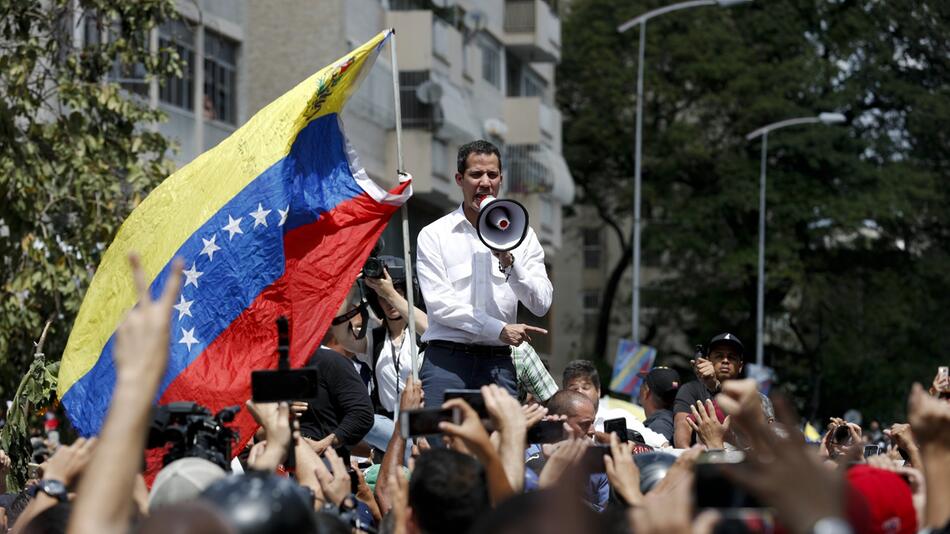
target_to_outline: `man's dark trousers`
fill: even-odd
[[[444,393],[446,389],[478,389],[483,385],[496,384],[504,388],[513,396],[517,396],[517,383],[516,374],[509,347],[497,347],[490,350],[479,346],[468,348],[461,344],[438,341],[431,341],[426,349],[423,363],[419,374],[425,395],[425,407],[440,407],[444,401]]]

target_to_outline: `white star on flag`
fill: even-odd
[[[181,328],[183,336],[179,342],[179,344],[186,344],[188,348],[189,353],[193,344],[200,343],[194,336],[194,332],[195,328],[194,327],[189,330],[185,330],[184,328]]]
[[[240,223],[243,218],[242,216],[235,220],[229,214],[228,216],[229,220],[228,224],[221,228],[229,233],[229,242],[235,234],[243,234],[243,231],[240,226]]]
[[[211,239],[209,240],[202,238],[204,246],[200,254],[205,254],[209,257],[209,261],[213,261],[213,253],[221,248],[215,244],[216,238],[216,234],[213,234]]]
[[[268,226],[266,218],[267,216],[272,210],[263,210],[262,206],[260,202],[256,211],[249,213],[255,219],[254,228],[255,228],[259,225]]]
[[[173,306],[174,309],[178,310],[179,314],[178,320],[181,320],[184,316],[188,316],[193,317],[190,311],[190,308],[194,300],[189,301],[185,299],[186,298],[181,294],[179,303]]]
[[[278,209],[278,211],[280,215],[280,219],[279,226],[283,226],[285,224],[289,210],[289,204],[286,209],[282,210]]]
[[[198,285],[198,279],[203,273],[196,270],[195,264],[193,264],[191,268],[182,272],[186,276],[185,287],[190,284],[194,285],[197,289]]]

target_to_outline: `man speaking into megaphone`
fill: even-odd
[[[498,199],[503,178],[499,149],[490,142],[478,140],[459,147],[455,179],[462,192],[463,202],[457,209],[425,227],[419,234],[417,246],[419,284],[426,304],[429,327],[421,340],[429,344],[420,372],[427,406],[441,406],[445,389],[474,389],[494,382],[516,395],[517,382],[510,348],[531,340],[531,335],[547,335],[547,330],[516,322],[519,301],[538,317],[546,314],[551,304],[553,288],[545,270],[543,250],[534,231],[529,227],[527,213],[518,202]]]

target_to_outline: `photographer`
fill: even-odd
[[[402,259],[391,256],[370,257],[361,282],[367,287],[366,302],[383,324],[375,328],[366,329],[365,336],[360,336],[352,328],[334,327],[333,333],[343,346],[371,369],[372,392],[371,396],[375,413],[373,427],[364,439],[372,447],[384,451],[393,432],[399,397],[412,373],[412,360],[411,345],[405,341],[409,338],[406,269]],[[424,311],[415,306],[414,315],[417,345],[420,365],[426,345],[420,343],[420,337],[428,328],[428,321]]]

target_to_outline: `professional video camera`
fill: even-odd
[[[171,446],[163,458],[163,466],[183,457],[194,457],[206,459],[229,471],[230,467],[232,443],[238,438],[238,432],[223,425],[234,420],[235,415],[241,410],[239,406],[226,407],[213,416],[208,409],[194,402],[175,402],[156,408],[148,435],[147,448],[163,448],[171,442]]]

